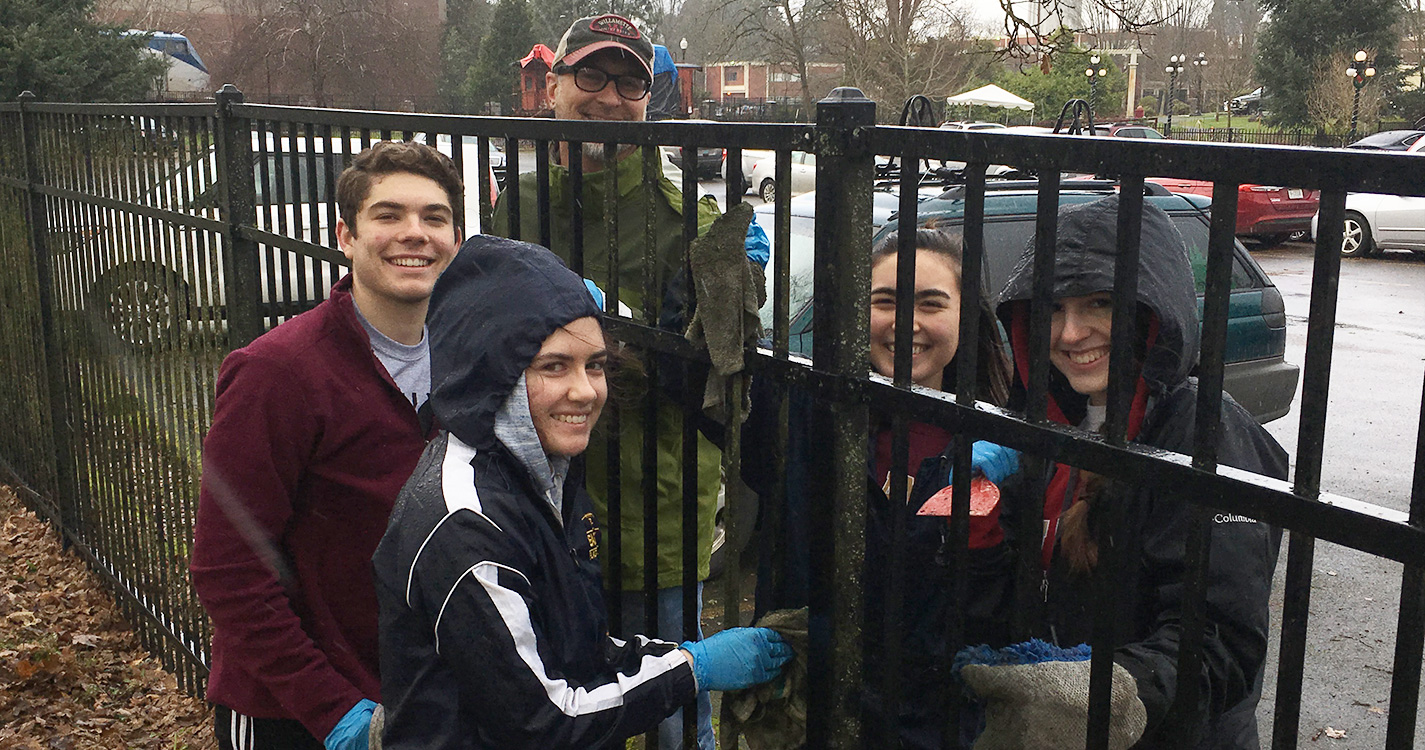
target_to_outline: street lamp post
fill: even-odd
[[[1183,65],[1186,61],[1186,56],[1175,54],[1170,56],[1169,65],[1164,69],[1170,76],[1169,86],[1164,104],[1167,112],[1167,122],[1164,135],[1171,136],[1172,132],[1173,105],[1176,97],[1176,77],[1184,71]]]
[[[1192,60],[1192,64],[1196,72],[1197,84],[1197,110],[1200,115],[1203,111],[1203,79],[1204,71],[1208,63],[1205,53],[1199,52],[1195,59]]]
[[[1090,67],[1085,70],[1085,74],[1089,80],[1090,88],[1090,94],[1089,99],[1091,116],[1096,109],[1096,93],[1097,83],[1099,79],[1107,74],[1107,67],[1100,67],[1101,58],[1096,52],[1090,56]]]
[[[1352,66],[1347,69],[1346,73],[1353,79],[1354,93],[1350,128],[1348,136],[1348,142],[1356,140],[1359,111],[1359,102],[1362,89],[1368,79],[1374,77],[1376,71],[1365,50],[1358,50],[1354,55]]]

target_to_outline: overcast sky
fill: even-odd
[[[985,30],[997,31],[1002,32],[1003,26],[1002,22],[1003,12],[998,0],[961,0],[969,9],[975,25]]]

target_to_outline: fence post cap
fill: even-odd
[[[33,91],[29,90],[25,90],[19,94],[18,99],[24,102],[30,102],[36,100],[37,98]]]
[[[824,98],[817,103],[823,103],[830,104],[839,103],[866,102],[870,101],[859,88],[850,86],[836,87]]]

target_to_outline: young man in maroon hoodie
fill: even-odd
[[[397,494],[415,466],[433,430],[419,414],[431,390],[425,315],[434,282],[457,252],[463,195],[459,173],[449,159],[424,144],[380,142],[358,155],[337,181],[339,243],[352,271],[333,287],[329,299],[227,356],[219,373],[214,420],[204,444],[204,466],[191,569],[194,587],[214,626],[207,698],[216,706],[215,727],[220,749],[366,750],[372,714],[379,701],[377,606],[370,561]]]

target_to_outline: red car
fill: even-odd
[[[1236,234],[1268,247],[1282,243],[1296,233],[1310,234],[1312,218],[1318,210],[1320,191],[1297,188],[1244,184],[1239,186]],[[1147,178],[1172,192],[1195,194],[1212,197],[1213,183],[1209,181],[1177,178]]]

